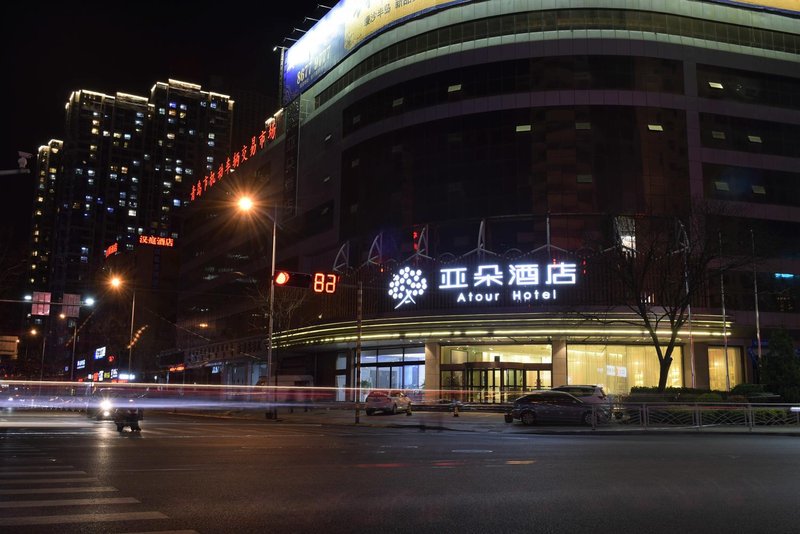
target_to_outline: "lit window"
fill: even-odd
[[[159,108],[159,114],[164,115],[166,114],[166,112],[165,108]]]
[[[529,132],[532,130],[532,126],[529,124],[524,124],[520,125],[515,126],[515,132]]]
[[[210,103],[210,107],[213,109],[216,109],[217,107],[217,102],[213,101]]]
[[[716,190],[721,191],[730,191],[729,185],[727,182],[723,181],[715,181],[714,183]]]
[[[99,133],[99,130],[96,128],[92,128],[91,130],[91,134],[96,135],[100,134]]]
[[[173,206],[178,207],[180,207],[181,203],[181,201],[180,200],[176,198],[177,199],[173,199]]]
[[[215,139],[215,133],[209,133],[208,135],[208,139]]]
[[[614,223],[620,246],[629,254],[635,254],[636,250],[635,224],[635,220],[630,217],[620,216],[615,218]]]
[[[747,137],[749,142],[754,143],[762,143],[762,140],[760,136],[752,135],[748,135]]]
[[[664,130],[662,125],[658,124],[648,124],[648,130],[651,131],[663,132]]]
[[[136,215],[136,211],[135,209],[132,209],[128,210],[128,215],[132,217],[135,217]]]
[[[766,193],[765,187],[760,185],[753,185],[752,188],[753,193],[756,194],[761,195],[765,195]]]
[[[450,85],[448,87],[447,92],[450,93],[461,91],[462,87],[462,84],[458,83],[460,84],[456,84]]]
[[[710,88],[714,89],[718,89],[720,90],[724,88],[722,83],[719,82],[709,81],[708,84]]]
[[[167,136],[167,138],[171,140],[176,138],[174,133],[168,133]]]
[[[214,161],[214,160],[213,156],[209,156],[206,158],[208,163],[213,163]]]
[[[720,140],[725,140],[726,136],[724,132],[720,131],[713,131],[711,132],[712,138]]]
[[[404,104],[404,99],[403,97],[399,97],[401,98],[394,99],[392,103],[392,107],[398,107]]]
[[[209,147],[214,147],[215,145],[215,141],[210,140],[208,141],[207,142]]]
[[[171,102],[170,101],[169,106],[171,109],[176,109],[177,105],[176,102]]]

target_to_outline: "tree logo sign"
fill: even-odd
[[[408,267],[403,267],[398,273],[394,274],[390,283],[388,293],[394,301],[400,301],[394,308],[397,309],[405,304],[411,303],[416,304],[415,297],[421,297],[426,291],[428,286],[427,281],[421,270]]]

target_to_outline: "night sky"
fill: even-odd
[[[12,0],[4,6],[0,24],[2,71],[0,114],[0,170],[16,169],[18,149],[35,154],[39,146],[54,138],[64,138],[64,106],[72,89],[88,89],[112,95],[120,91],[147,97],[153,84],[170,78],[201,84],[205,90],[213,77],[221,77],[227,83],[273,95],[278,91],[278,55],[272,47],[283,43],[283,37],[300,37],[292,28],[307,28],[312,22],[304,22],[304,17],[319,18],[326,10],[316,8],[318,4],[335,5],[334,1],[302,0],[247,2],[162,1],[114,2],[87,1],[55,3]],[[13,232],[20,243],[27,243],[27,230],[31,211],[33,183],[32,175],[0,176],[0,229],[13,225]]]

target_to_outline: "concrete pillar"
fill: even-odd
[[[552,386],[555,387],[567,384],[568,371],[567,368],[567,344],[565,339],[552,339]]]
[[[441,354],[440,345],[436,343],[425,343],[425,397],[427,401],[434,401],[441,397],[440,370],[440,356]]]

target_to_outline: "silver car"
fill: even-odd
[[[411,414],[412,400],[401,391],[397,390],[373,390],[367,396],[365,402],[365,409],[368,416],[372,415],[377,411],[394,414],[400,411],[406,412],[407,416]]]

